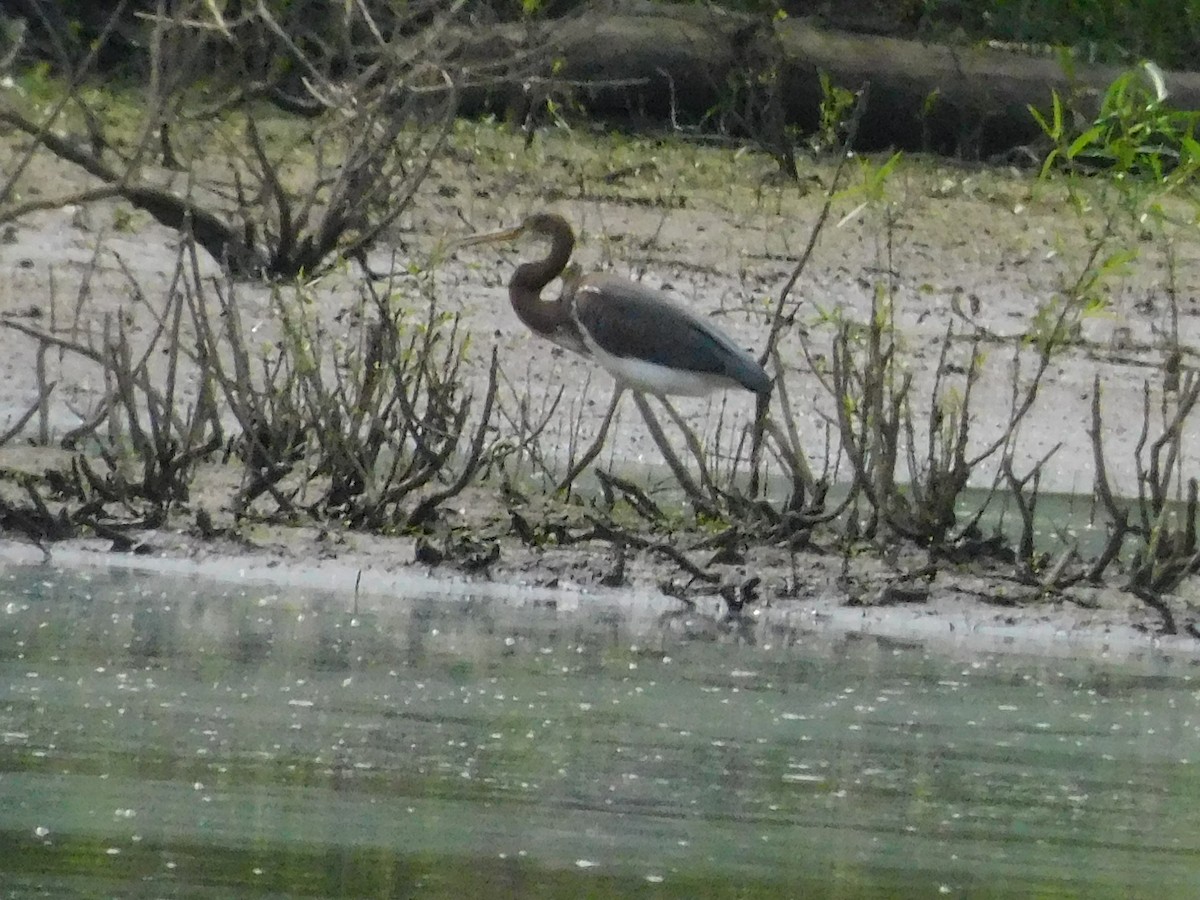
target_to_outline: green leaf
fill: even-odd
[[[1084,132],[1071,143],[1067,149],[1066,156],[1069,159],[1074,159],[1080,152],[1099,140],[1105,131],[1102,126],[1097,124],[1088,129]]]
[[[1194,166],[1200,163],[1200,143],[1189,134],[1184,134],[1181,138],[1181,157],[1180,164]]]

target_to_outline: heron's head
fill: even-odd
[[[553,238],[564,234],[568,235],[573,239],[573,231],[562,216],[547,212],[537,212],[527,217],[519,227],[520,232]]]
[[[457,246],[463,247],[486,243],[504,242],[515,240],[527,234],[549,238],[553,240],[566,240],[569,244],[574,244],[574,235],[567,221],[557,214],[545,212],[537,212],[527,217],[520,225],[500,231],[476,234],[461,240]]]

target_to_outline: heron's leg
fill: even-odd
[[[719,493],[716,488],[703,456],[703,449],[694,431],[685,421],[665,396],[659,397],[659,399],[673,421],[680,430],[691,454],[695,460],[698,466],[701,483],[711,496],[715,496]]]
[[[774,337],[768,342],[769,354],[764,356],[760,361],[764,366],[769,358],[773,364],[776,375],[768,392],[756,396],[755,415],[751,432],[750,478],[749,493],[751,498],[759,496],[761,484],[761,462],[765,435],[769,428],[769,407],[772,396],[777,392],[782,396],[781,408],[782,414],[790,420],[791,416],[788,404],[788,399],[783,379],[784,368]]]
[[[652,437],[657,445],[671,471],[697,510],[715,518],[717,512],[692,478],[670,445],[644,395],[639,392],[634,392],[633,397]]]
[[[556,487],[557,492],[569,491],[574,481],[594,460],[600,452],[617,409],[619,401],[624,391],[624,387],[618,383],[614,388],[608,409],[597,436],[592,444],[588,449],[576,462]]]
[[[755,415],[751,432],[750,473],[749,494],[751,498],[757,497],[760,491],[760,467],[765,433],[767,429],[770,393],[756,396]]]

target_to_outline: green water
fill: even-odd
[[[1153,658],[1131,666],[999,656],[952,659],[888,642],[763,630],[754,641],[685,639],[681,631],[619,607],[582,612],[430,597],[374,599],[355,615],[346,597],[147,576],[74,574],[18,567],[0,575],[0,886],[4,897],[920,897],[1200,897],[1200,681],[1188,662]]]

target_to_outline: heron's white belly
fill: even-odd
[[[614,356],[605,351],[592,341],[587,341],[594,359],[619,381],[631,389],[658,395],[680,395],[703,396],[713,391],[735,386],[734,382],[725,376],[675,369],[636,358]]]

